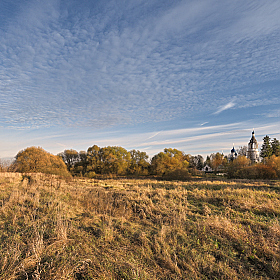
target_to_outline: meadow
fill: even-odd
[[[194,179],[186,182],[174,181],[160,181],[149,179],[109,179],[105,180],[87,179],[62,179],[53,175],[9,173],[0,173],[0,279],[162,279],[280,279],[280,181],[272,181]]]

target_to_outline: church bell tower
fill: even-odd
[[[255,136],[254,130],[253,130],[251,139],[248,144],[247,154],[246,154],[248,159],[250,159],[252,163],[260,162],[259,161],[259,157],[258,144],[256,139]]]

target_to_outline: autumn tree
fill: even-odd
[[[70,176],[69,172],[67,171],[67,167],[61,158],[58,156],[53,155],[47,152],[43,149],[39,147],[29,147],[24,150],[19,152],[16,157],[14,164],[16,172],[28,173],[39,172],[43,173],[60,175],[65,176]]]
[[[175,170],[182,169],[186,170],[189,166],[189,162],[187,161],[188,157],[183,152],[176,149],[167,148],[163,150],[165,151],[159,153],[152,158],[151,163],[151,168],[152,174],[159,175],[161,176]]]
[[[124,148],[116,146],[109,146],[107,147],[101,148],[99,153],[100,165],[101,172],[104,174],[108,174],[125,175],[127,172],[130,163],[131,157],[130,153]]]
[[[148,158],[149,158],[146,152],[142,152],[138,150],[132,150],[130,151],[129,151],[131,158],[130,162],[129,171],[130,174],[141,175],[148,175],[148,171],[149,165]]]
[[[100,151],[100,147],[96,146],[98,145],[93,145],[93,146],[88,148],[87,153],[87,172],[90,177],[93,177],[96,173],[101,174],[101,170]]]
[[[266,164],[269,168],[273,170],[278,178],[280,178],[280,157],[275,155],[272,155],[266,162]]]
[[[227,163],[227,159],[224,156],[224,155],[218,152],[216,153],[214,153],[210,155],[210,166],[216,171],[218,171],[218,169],[224,168]]]
[[[91,177],[95,174],[106,174],[125,175],[129,168],[131,160],[131,156],[129,152],[125,149],[121,147],[115,146],[110,146],[101,148],[95,145],[87,149],[87,175]]]

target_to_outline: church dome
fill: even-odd
[[[237,157],[237,153],[233,145],[233,148],[231,150],[231,154],[232,156]]]
[[[257,140],[256,140],[254,131],[253,130],[251,139],[249,143],[251,144],[255,143],[253,144],[257,144]]]

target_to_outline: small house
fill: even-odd
[[[213,170],[210,166],[206,164],[202,169],[202,171],[206,172],[204,173],[209,173],[213,172]]]

